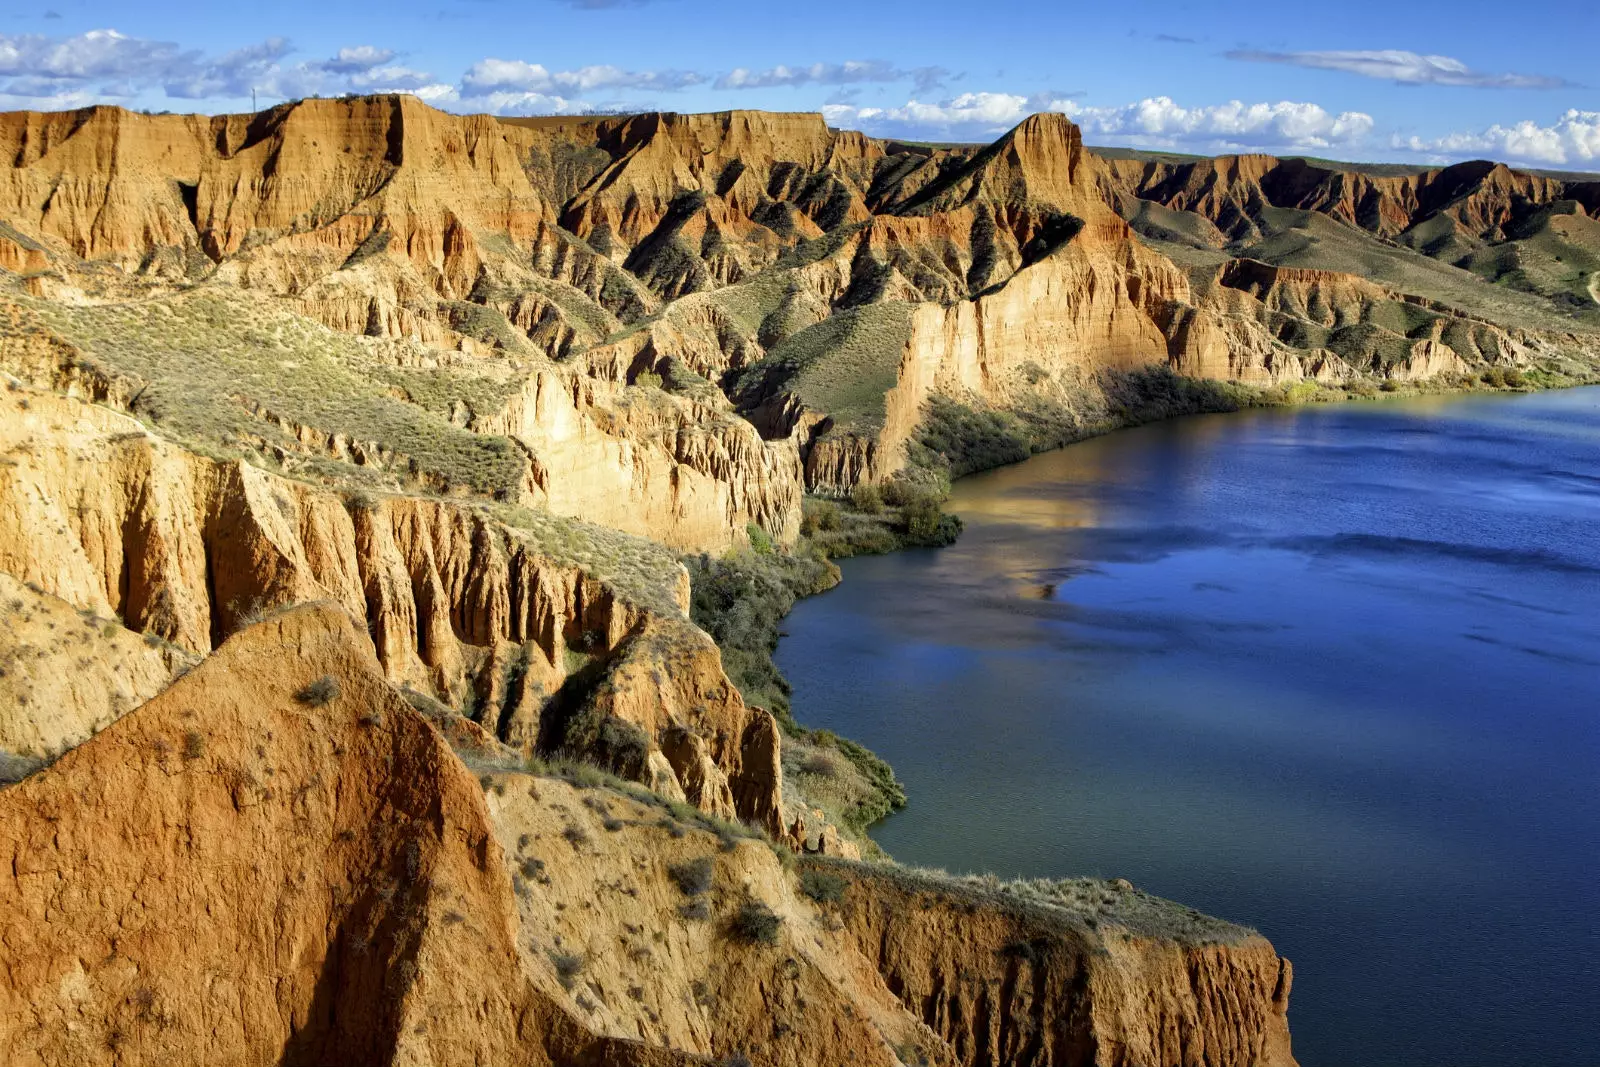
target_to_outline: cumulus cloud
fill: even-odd
[[[1159,146],[1201,142],[1228,147],[1286,147],[1323,149],[1362,141],[1372,130],[1375,122],[1370,115],[1354,111],[1332,114],[1317,104],[1304,102],[1246,103],[1236,100],[1216,105],[1186,108],[1163,96],[1119,107],[1084,107],[1069,100],[1061,109],[1082,126],[1086,134],[1111,137]]]
[[[1348,50],[1284,52],[1252,50],[1234,50],[1226,53],[1227,58],[1241,61],[1277,63],[1316,69],[1340,71],[1406,85],[1436,85],[1481,88],[1548,89],[1570,86],[1569,82],[1561,78],[1513,73],[1493,73],[1474,70],[1459,59],[1440,55],[1427,55],[1405,50]]]
[[[1509,126],[1496,124],[1480,132],[1456,132],[1437,138],[1395,137],[1390,144],[1398,150],[1447,158],[1482,156],[1551,165],[1589,165],[1600,162],[1600,112],[1569,109],[1548,127],[1528,119]]]
[[[317,69],[336,74],[354,74],[363,73],[382,66],[396,57],[392,50],[382,49],[368,45],[342,48],[331,58],[310,65]]]
[[[1327,148],[1358,143],[1373,130],[1373,117],[1361,112],[1330,113],[1317,104],[1300,102],[1248,103],[1237,101],[1201,107],[1182,107],[1166,96],[1115,107],[1088,106],[1069,98],[989,92],[966,93],[939,104],[913,100],[898,108],[855,107],[844,103],[823,108],[830,123],[892,134],[956,139],[991,137],[1038,111],[1056,111],[1067,115],[1082,126],[1087,136],[1150,147],[1202,146],[1224,150],[1259,148]]]
[[[391,64],[396,53],[369,45],[341,48],[333,57],[290,64],[286,60],[293,48],[285,38],[272,38],[219,55],[209,55],[171,43],[131,37],[110,28],[57,39],[40,35],[0,35],[0,97],[7,106],[57,109],[84,106],[99,100],[128,98],[150,90],[180,100],[241,99],[256,91],[270,98],[389,89],[410,90],[430,85],[432,78],[426,72]]]
[[[865,83],[913,82],[917,92],[926,92],[938,87],[950,76],[950,72],[943,67],[899,68],[885,60],[848,60],[841,63],[816,63],[804,66],[780,65],[762,70],[737,68],[716,78],[714,89],[735,90],[814,85],[837,86]]]
[[[185,53],[176,44],[131,38],[112,30],[94,30],[74,37],[56,38],[39,35],[0,35],[0,76],[75,81],[125,78],[145,71],[196,62],[195,53]]]
[[[260,43],[239,49],[212,60],[173,65],[162,79],[162,87],[167,96],[183,99],[201,99],[215,97],[243,97],[258,89],[270,95],[297,96],[316,91],[321,73],[303,65],[293,70],[284,70],[278,63],[291,49],[284,38],[271,38]]]
[[[703,75],[688,71],[628,71],[609,65],[588,66],[576,70],[552,72],[540,64],[517,60],[487,58],[473,65],[461,79],[461,94],[466,97],[486,97],[497,92],[548,93],[552,91],[575,94],[601,89],[679,90],[704,82]]]

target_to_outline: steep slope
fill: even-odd
[[[747,706],[722,672],[716,647],[687,620],[687,575],[674,558],[653,544],[508,511],[503,522],[487,511],[424,498],[339,496],[238,462],[215,462],[162,441],[125,416],[75,400],[8,390],[0,401],[0,569],[94,617],[112,617],[189,652],[207,653],[264,612],[311,600],[334,600],[363,625],[386,676],[474,711],[487,730],[520,750],[582,754],[711,812],[750,821],[781,835],[787,828],[778,730],[769,712]]]
[[[0,759],[11,757],[18,772],[49,759],[78,744],[165,688],[175,676],[197,662],[199,658],[152,633],[141,635],[122,626],[120,620],[76,608],[34,583],[27,584],[0,572]]]
[[[11,162],[1,194],[0,262],[29,273],[28,323],[60,344],[61,361],[130,373],[100,334],[129,316],[96,308],[178,307],[173,288],[194,284],[228,303],[245,291],[343,332],[383,339],[350,359],[395,396],[431,411],[353,427],[253,382],[217,397],[230,437],[345,464],[350,445],[439,489],[491,494],[713,551],[741,543],[750,523],[787,542],[797,530],[800,488],[835,493],[904,469],[937,401],[1022,419],[1033,448],[1071,440],[1155,407],[1140,393],[1153,371],[1248,387],[1189,390],[1214,406],[1311,380],[1360,391],[1388,382],[1462,381],[1488,366],[1549,372],[1552,381],[1593,373],[1599,324],[1591,222],[1600,187],[1483,163],[1391,174],[1255,155],[1181,161],[1126,152],[1097,156],[1063,115],[1036,115],[982,149],[934,150],[828,129],[819,116],[747,112],[506,121],[442,114],[407,96],[293,102],[254,116],[141,116],[111,108],[0,119]],[[1295,271],[1303,294],[1237,281],[1254,264]],[[245,431],[237,408],[279,426],[294,442]],[[133,370],[154,409],[168,371]],[[720,398],[719,385],[768,440],[759,443]]]
[[[234,641],[176,686],[40,774],[0,794],[0,846],[8,906],[0,920],[0,1011],[3,1058],[15,1064],[260,1063],[668,1063],[674,1060],[591,1039],[518,972],[509,886],[477,786],[440,738],[384,682],[348,620],[336,609],[307,609],[264,623]]]
[[[237,635],[169,690],[0,797],[0,883],[11,906],[0,918],[0,1050],[9,1064],[260,1063],[688,1065],[752,1050],[760,1061],[795,1065],[1008,1062],[1063,1067],[1168,1062],[1293,1067],[1283,1020],[1289,970],[1256,935],[1109,882],[1010,887],[902,874],[840,862],[792,871],[765,842],[639,789],[489,769],[475,781],[436,729],[389,687],[356,625],[336,604],[285,611]]]

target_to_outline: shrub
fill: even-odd
[[[865,483],[859,483],[851,489],[850,498],[852,506],[857,510],[867,514],[876,514],[881,511],[884,503],[882,493],[876,485]]]
[[[650,388],[661,389],[663,382],[661,374],[646,371],[635,376],[634,385]]]
[[[841,523],[840,511],[837,505],[831,501],[807,499],[803,505],[802,534],[809,537],[819,531],[837,531]]]
[[[814,868],[808,868],[800,873],[799,883],[801,891],[817,903],[835,903],[843,899],[848,883],[844,876]]]
[[[322,707],[340,695],[340,688],[332,676],[324,675],[300,689],[295,695],[296,701],[311,707]]]
[[[942,512],[935,497],[927,494],[919,494],[909,498],[901,509],[901,516],[907,541],[912,545],[936,547],[954,543],[963,527],[959,518]]]
[[[587,964],[584,956],[552,950],[548,955],[563,989],[570,991]]]
[[[758,525],[750,522],[747,526],[747,533],[752,551],[761,556],[770,556],[774,554],[775,547],[770,535]]]
[[[827,754],[818,752],[805,756],[799,764],[797,769],[801,774],[827,778],[834,777],[838,772],[838,767],[833,758]]]
[[[772,946],[778,943],[781,920],[768,906],[756,900],[746,900],[729,921],[729,932],[734,938],[748,943]]]
[[[714,865],[710,857],[702,857],[697,859],[668,866],[668,875],[683,894],[693,897],[706,893],[712,888],[714,879]]]

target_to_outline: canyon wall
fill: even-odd
[[[72,399],[14,389],[0,397],[0,570],[77,609],[191,653],[207,653],[251,621],[284,606],[319,600],[335,602],[362,626],[387,677],[471,710],[492,732],[525,753],[559,744],[568,718],[585,713],[630,723],[646,746],[631,773],[718,815],[748,819],[781,835],[785,825],[778,732],[768,711],[748,707],[722,672],[716,646],[687,620],[687,574],[670,555],[651,545],[558,526],[522,531],[470,506],[425,498],[342,496],[241,463],[207,459],[158,439],[129,417]],[[73,721],[102,719],[84,704]]]
[[[436,727],[397,694],[354,619],[336,603],[291,608],[238,633],[165,692],[20,784],[0,790],[0,888],[13,904],[0,918],[0,1055],[15,1065],[225,1063],[691,1065],[754,1055],[757,1062],[812,1067],[838,1063],[1116,1067],[1123,1065],[1292,1066],[1282,1019],[1289,970],[1257,936],[1214,921],[1197,934],[1160,935],[1105,915],[1092,930],[1082,909],[981,898],[960,882],[835,861],[794,869],[757,837],[639,789],[491,767],[469,773]],[[1153,904],[1128,886],[1095,882],[1095,893]]]

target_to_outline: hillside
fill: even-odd
[[[1393,174],[1257,156],[1206,160],[1090,152],[1063,116],[1036,115],[989,146],[918,146],[829,129],[818,115],[751,113],[519,119],[447,115],[404,95],[292,102],[252,116],[153,116],[112,108],[0,115],[0,607],[0,802],[0,846],[18,906],[0,922],[6,1063],[701,1063],[750,1051],[759,1063],[1141,1064],[1288,1065],[1289,968],[1258,935],[1111,881],[1013,885],[904,870],[882,861],[865,830],[906,799],[890,768],[857,744],[798,724],[770,654],[787,607],[839,579],[827,555],[947,541],[958,526],[936,508],[945,479],[1133,422],[1189,411],[1428,389],[1528,388],[1595,379],[1600,359],[1600,186],[1482,164]]]
[[[298,474],[482,495],[655,537],[681,548],[726,548],[753,522],[784,542],[794,536],[801,492],[837,492],[905,469],[932,397],[1020,417],[1035,448],[1129,421],[1147,406],[1146,368],[1247,386],[1231,403],[1312,380],[1349,393],[1420,381],[1460,384],[1488,366],[1548,374],[1554,382],[1593,373],[1600,308],[1595,298],[1600,182],[1553,179],[1484,162],[1402,173],[1258,156],[1209,160],[1088,151],[1066,118],[1041,114],[985,147],[907,145],[829,129],[817,115],[749,112],[528,120],[449,116],[406,96],[292,102],[254,116],[147,116],[114,109],[0,116],[7,159],[0,262],[10,269],[6,366],[38,382],[87,377],[193,443],[287,465]]]

